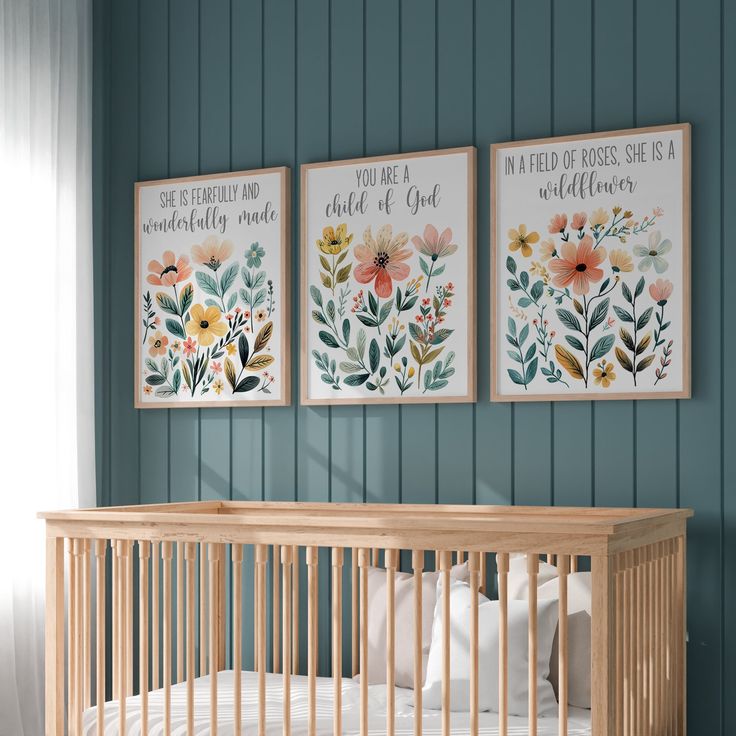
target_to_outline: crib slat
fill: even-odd
[[[128,540],[126,542],[127,554],[125,558],[125,605],[126,647],[126,671],[127,693],[133,695],[133,674],[134,660],[133,651],[134,645],[133,630],[133,554],[132,541]]]
[[[151,581],[152,599],[151,622],[151,688],[155,690],[159,689],[160,675],[160,583],[159,542],[152,542],[151,547]]]
[[[185,634],[184,629],[184,589],[185,585],[184,580],[184,542],[177,542],[176,547],[177,552],[176,559],[176,660],[177,664],[176,673],[176,680],[178,684],[184,681],[184,666],[185,662],[184,645]]]
[[[207,576],[206,551],[204,543],[200,543],[199,548],[199,676],[207,675]]]
[[[272,554],[272,666],[272,670],[275,674],[280,671],[281,651],[280,633],[281,627],[281,570],[280,566],[281,550],[281,545],[273,545]],[[288,656],[284,661],[284,667],[288,666]]]
[[[559,604],[558,627],[558,654],[559,658],[558,667],[559,736],[567,736],[568,730],[568,671],[569,667],[568,610],[568,578],[570,563],[570,558],[566,555],[558,555],[556,559],[559,581],[558,600]]]
[[[306,559],[308,575],[308,736],[316,736],[316,684],[318,661],[318,547],[306,547]]]
[[[487,553],[483,552],[484,553],[480,553],[480,591],[483,595],[487,595]]]
[[[479,692],[478,673],[479,659],[478,652],[479,640],[478,636],[479,618],[479,601],[478,594],[480,586],[480,552],[469,552],[468,557],[469,581],[471,592],[470,627],[470,653],[471,657],[470,670],[470,736],[477,736],[479,725]]]
[[[118,638],[119,633],[118,626],[118,604],[117,599],[119,591],[118,588],[118,565],[117,540],[110,540],[111,556],[111,567],[112,579],[111,583],[112,623],[112,660],[111,664],[112,686],[112,698],[117,700],[118,696],[118,671],[117,666]],[[70,598],[69,622],[71,626],[71,618],[72,614],[71,605],[74,598]],[[69,687],[69,697],[71,703],[71,670],[70,668]],[[72,590],[72,581],[70,576],[69,589]],[[69,665],[71,668],[72,658],[69,657]]]
[[[537,626],[537,586],[539,566],[539,558],[537,554],[527,553],[527,567],[529,594],[528,599],[529,606],[528,623],[528,691],[529,703],[528,707],[529,729],[529,736],[536,736],[537,732],[537,655],[538,649]]]
[[[194,682],[196,674],[195,669],[195,586],[197,547],[196,543],[186,542],[184,551],[186,566],[186,678],[187,700],[187,736],[194,736]]]
[[[351,548],[351,623],[352,627],[351,634],[351,650],[352,676],[355,677],[359,672],[359,577],[358,562],[359,552],[357,548]]]
[[[386,678],[387,712],[387,736],[394,736],[395,730],[395,636],[396,632],[395,609],[395,577],[398,555],[398,551],[394,549],[386,549],[384,553],[384,563],[386,570],[386,603],[387,607],[386,654],[387,665]]]
[[[173,554],[172,543],[164,540],[161,544],[161,555],[163,563],[163,610],[162,614],[163,662],[164,712],[164,736],[171,736],[171,691],[172,669],[171,665],[172,645],[171,629],[172,603],[171,593],[172,573],[172,558]]]
[[[676,568],[676,587],[674,605],[676,616],[675,624],[677,677],[676,684],[676,726],[678,733],[684,733],[686,726],[686,694],[685,690],[686,668],[686,659],[685,634],[687,622],[686,566],[686,548],[687,542],[686,537],[683,535],[676,538],[675,562]]]
[[[139,677],[141,720],[141,733],[148,734],[148,689],[147,685],[149,672],[148,645],[149,607],[149,575],[150,541],[138,541],[139,559]]]
[[[616,652],[616,669],[615,726],[614,733],[618,736],[622,736],[624,727],[623,722],[624,699],[623,662],[624,632],[623,626],[624,612],[623,583],[622,561],[624,556],[620,554],[615,557],[615,616],[616,626],[615,630],[616,640],[615,646]]]
[[[370,549],[360,548],[358,552],[358,561],[360,576],[360,695],[360,736],[368,736],[368,568],[370,564]]]
[[[496,556],[498,576],[499,610],[499,700],[498,706],[499,718],[499,736],[508,736],[508,585],[509,557],[508,553],[500,553]]]
[[[340,736],[342,732],[342,596],[343,591],[342,580],[344,557],[344,550],[340,548],[332,548],[332,666],[333,688],[333,736]]]
[[[82,583],[83,617],[82,623],[83,633],[83,666],[82,670],[83,692],[83,710],[90,708],[91,700],[91,586],[90,551],[91,547],[90,540],[85,539],[82,543]]]
[[[289,736],[291,732],[291,671],[287,665],[292,647],[292,603],[291,599],[292,593],[292,547],[284,545],[281,549],[281,560],[283,571],[282,575],[283,581],[283,649],[284,657],[283,680],[283,736]]]
[[[69,584],[68,593],[67,640],[67,729],[69,734],[73,734],[75,726],[74,720],[75,706],[76,674],[75,642],[76,632],[76,587],[77,583],[76,576],[76,567],[74,553],[74,540],[67,539],[67,559]]]
[[[412,562],[414,590],[414,649],[413,654],[414,674],[414,736],[422,736],[423,717],[422,712],[422,681],[423,667],[422,644],[422,577],[424,566],[424,550],[412,550]]]
[[[243,549],[241,544],[233,544],[231,549],[232,563],[232,591],[233,605],[232,624],[233,648],[232,657],[234,676],[234,706],[233,731],[237,736],[241,735],[242,711],[241,682],[242,660],[242,571]]]
[[[633,732],[638,736],[642,736],[642,701],[640,668],[641,668],[640,642],[641,610],[640,555],[639,550],[633,550],[633,567],[632,572],[633,576],[632,587],[633,604],[632,617],[632,679],[633,701]]]
[[[117,630],[118,628],[116,658],[117,672],[119,711],[119,734],[126,734],[127,665],[126,663],[127,645],[126,607],[127,603],[125,594],[126,582],[126,569],[127,543],[121,540],[116,542],[117,568],[116,584],[117,590]]]
[[[299,572],[300,568],[299,557],[299,547],[295,545],[292,548],[291,560],[292,560],[292,610],[291,622],[292,633],[291,637],[292,641],[291,653],[292,665],[292,674],[298,675],[300,670],[299,632],[300,612],[300,579]]]
[[[439,567],[441,572],[442,590],[442,693],[442,736],[450,736],[451,715],[450,690],[450,651],[451,631],[450,608],[450,572],[452,565],[452,552],[442,550],[439,554]]]
[[[105,657],[105,594],[106,554],[107,544],[106,540],[95,540],[96,569],[96,695],[97,717],[97,736],[104,736],[104,728],[105,690],[106,686],[105,679],[106,662]]]
[[[218,717],[217,700],[218,674],[218,632],[216,612],[217,608],[218,586],[217,564],[219,559],[220,546],[216,544],[208,544],[209,582],[209,661],[210,683],[210,736],[217,736]]]
[[[652,736],[653,705],[652,690],[652,641],[653,637],[651,612],[653,604],[652,595],[651,556],[651,545],[644,548],[643,586],[644,606],[644,631],[643,638],[644,644],[643,648],[645,692],[645,736]]]
[[[255,616],[257,635],[256,660],[258,676],[258,736],[265,736],[266,728],[266,718],[265,709],[266,701],[265,680],[266,658],[266,621],[265,617],[266,605],[266,565],[268,557],[268,548],[264,545],[256,545],[255,552],[256,575]]]
[[[76,734],[82,735],[83,695],[83,685],[84,663],[82,658],[84,649],[83,614],[84,603],[83,594],[83,567],[84,539],[75,539],[73,543],[73,553],[75,565],[75,587],[74,591],[75,601],[75,640],[74,644],[75,670],[75,704],[74,721]]]

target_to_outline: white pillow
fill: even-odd
[[[467,583],[453,582],[451,586],[450,613],[451,624],[450,659],[450,708],[454,711],[468,711],[470,692],[470,611],[473,593]],[[526,717],[528,712],[528,604],[519,601],[508,600],[508,714]],[[498,711],[499,603],[479,594],[479,668],[479,710]],[[539,716],[553,716],[557,714],[557,704],[552,686],[548,680],[550,655],[557,622],[557,606],[555,601],[538,601],[538,620],[537,695]],[[427,709],[442,709],[442,657],[443,643],[442,600],[440,591],[436,606],[423,697],[423,707]]]
[[[587,572],[568,573],[568,704],[574,707],[591,709],[591,628],[592,582],[591,573]],[[528,578],[526,572],[526,557],[516,566],[511,562],[508,579],[509,598],[528,600]],[[538,598],[559,601],[559,586],[557,568],[540,562],[540,576],[538,582]],[[550,662],[550,678],[556,694],[558,693],[558,632],[556,632]]]
[[[395,686],[414,689],[414,583],[412,574],[396,571],[395,576]],[[382,568],[368,567],[368,684],[386,684],[387,661],[386,656],[387,605],[386,600],[386,570]],[[424,679],[432,632],[432,625],[440,572],[423,572],[422,577],[422,683]],[[467,563],[452,567],[451,574],[453,579],[467,581],[469,576]]]

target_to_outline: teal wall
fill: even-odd
[[[736,6],[716,0],[402,0],[100,0],[95,5],[95,221],[99,499],[102,505],[219,498],[694,507],[689,544],[689,732],[697,736],[736,734],[736,394],[736,344],[728,320],[736,316],[726,286],[736,267],[736,248],[726,231],[736,189]],[[294,405],[284,409],[133,410],[133,184],[135,180],[307,162],[469,144],[479,147],[478,201],[479,393],[477,405],[300,408],[296,379]],[[495,141],[675,122],[693,123],[693,400],[505,405],[488,403],[489,144]],[[292,254],[298,273],[296,226]],[[300,194],[295,176],[294,219]]]

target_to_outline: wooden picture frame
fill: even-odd
[[[491,176],[491,377],[491,401],[524,401],[678,399],[691,397],[690,166],[690,125],[686,123],[492,144],[490,148]],[[587,303],[573,288],[586,289],[562,263],[551,273],[550,263],[559,258],[564,242],[569,256],[575,243],[578,256],[588,235],[597,249],[605,237],[616,241],[613,251],[596,264],[577,262],[574,269],[607,267],[602,277],[587,282],[593,298],[612,302],[603,326],[614,339],[606,354],[590,361],[598,342],[591,338],[577,359],[575,321],[591,335]],[[621,191],[585,199],[567,198],[560,204],[559,191],[576,191],[584,177],[573,180],[574,174],[595,169],[592,163],[604,160],[600,176],[621,182],[628,176],[635,185],[633,195]],[[539,326],[546,332],[547,357],[530,381],[517,370],[513,380],[508,372],[511,363],[502,363],[502,351],[515,352],[514,362],[531,350],[529,338]],[[560,283],[570,276],[572,287],[562,299],[569,307],[548,299],[547,309],[530,314],[527,308],[539,306],[532,298],[544,287],[539,302],[549,296],[561,297]],[[500,194],[500,155],[509,153],[516,158],[504,158],[504,176],[528,179],[513,185],[513,194]],[[625,298],[607,299],[609,284],[625,283],[634,305]],[[531,203],[528,222],[510,223],[520,212],[514,198]],[[513,334],[508,318],[511,309],[530,330]],[[672,388],[649,386],[654,380],[665,382],[674,363],[679,366]],[[644,315],[644,327],[631,335],[626,325],[634,312],[638,320]],[[628,212],[630,200],[649,201],[644,210]],[[572,389],[556,391],[547,389],[561,377]],[[570,327],[564,341],[554,333],[557,324]],[[671,217],[657,202],[657,196],[670,202]],[[659,217],[670,229],[663,235],[654,224]],[[594,233],[590,213],[598,220],[609,218]],[[676,233],[681,246],[678,253],[667,233]],[[587,375],[579,377],[568,352]],[[561,324],[557,307],[570,313]],[[647,302],[643,313],[635,301],[640,298]],[[626,344],[635,347],[627,363]],[[668,301],[675,302],[674,307],[661,314]],[[525,154],[529,157],[523,171],[519,169]],[[643,149],[646,159],[633,161]],[[662,261],[659,251],[673,253]],[[543,344],[535,334],[535,341],[540,351]],[[613,228],[618,220],[626,230]],[[647,368],[651,377],[642,385]],[[634,371],[645,357],[645,367]],[[675,157],[663,163],[662,155]],[[630,388],[619,388],[625,380]],[[578,310],[583,301],[585,314]]]
[[[475,226],[476,148],[465,147],[306,164],[301,166],[301,279],[300,402],[305,405],[447,403],[476,401],[476,231]],[[431,325],[435,325],[434,292],[428,291],[442,274],[458,274],[441,287],[451,286],[447,310],[460,301],[450,332],[459,331],[438,353],[427,347],[428,365],[416,361],[425,358],[425,348],[411,336],[420,337],[418,328],[409,327],[409,315],[421,325],[422,309],[429,309]],[[390,279],[366,260],[369,249],[384,239],[408,268],[402,268]],[[423,196],[436,192],[439,202],[413,211],[408,199],[416,195]],[[319,334],[330,309],[336,320],[323,331],[334,333],[325,344]],[[334,254],[319,250],[318,241],[325,243],[327,234],[335,237]],[[389,323],[398,331],[393,344],[386,342]],[[315,364],[315,350],[328,362],[321,368]],[[455,254],[460,265],[445,269]],[[341,299],[341,289],[332,294],[338,285],[351,291]],[[315,302],[315,291],[322,293],[321,304]],[[432,181],[431,191],[418,187]],[[434,378],[438,358],[444,361]],[[350,212],[350,195],[357,210]],[[454,178],[443,181],[443,173]],[[364,256],[360,263],[354,252]],[[356,353],[362,343],[363,355]]]
[[[134,404],[137,409],[288,406],[291,402],[290,305],[290,171],[286,166],[139,182],[135,183],[135,295]],[[196,335],[189,332],[195,306],[203,313]],[[149,345],[151,334],[162,336],[157,344]],[[211,311],[216,329],[203,318]]]

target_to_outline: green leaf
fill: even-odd
[[[325,310],[328,318],[332,321],[334,321],[336,312],[334,300],[330,299],[327,303]]]
[[[635,297],[636,297],[640,296],[643,292],[643,291],[645,284],[645,278],[642,276],[637,283],[635,290]]]
[[[168,318],[165,323],[167,328],[169,332],[178,337],[182,339],[187,339],[183,328],[180,322],[172,319]]]
[[[432,345],[436,345],[440,344],[446,340],[454,331],[446,328],[442,328],[435,331],[432,338],[430,342]]]
[[[618,361],[622,368],[629,372],[633,372],[633,365],[631,361],[627,355],[620,347],[615,347],[615,354]]]
[[[233,292],[228,299],[227,308],[228,312],[234,308],[237,301],[237,292]]]
[[[576,299],[574,299],[573,302],[575,309],[581,316],[584,315],[584,309],[582,304]]]
[[[581,325],[577,317],[568,310],[560,308],[557,308],[556,312],[561,322],[568,328],[582,333]]]
[[[189,310],[193,301],[194,290],[192,284],[188,282],[179,294],[179,313],[183,315]]]
[[[261,305],[265,301],[266,297],[266,293],[265,289],[262,289],[257,292],[255,297],[253,300],[252,307],[255,308]]]
[[[637,321],[636,325],[636,329],[639,330],[643,329],[648,323],[650,319],[653,312],[653,307],[649,307],[640,315]]]
[[[217,284],[213,278],[204,272],[197,271],[195,275],[198,284],[203,291],[208,294],[219,297],[220,295]]]
[[[323,303],[322,296],[319,290],[316,286],[312,285],[310,288],[310,294],[313,300],[317,306],[321,307]]]
[[[369,302],[369,311],[374,317],[378,317],[378,302],[374,294],[370,291],[368,292]]]
[[[346,345],[349,344],[350,339],[351,325],[349,319],[345,318],[342,324],[342,331],[343,339]]]
[[[438,266],[440,267],[435,268],[433,272],[433,276],[438,276],[444,273],[446,266],[444,265]]]
[[[239,357],[241,362],[241,365],[245,366],[248,361],[249,355],[249,345],[245,333],[241,333],[239,337],[238,344]]]
[[[522,363],[522,357],[518,352],[511,350],[507,350],[507,354],[510,359],[518,363]]]
[[[341,371],[348,373],[355,373],[360,372],[365,370],[362,365],[354,362],[342,361],[339,365]]]
[[[636,366],[636,371],[637,373],[649,367],[656,357],[655,353],[642,358]]]
[[[347,282],[349,278],[352,266],[352,264],[349,264],[338,270],[336,277],[336,283],[341,284]]]
[[[362,360],[365,354],[365,350],[367,341],[367,337],[365,332],[363,329],[359,329],[356,345],[358,354],[360,359]]]
[[[630,289],[626,283],[622,282],[621,288],[622,290],[622,294],[624,298],[629,304],[633,304],[634,300]]]
[[[544,284],[542,280],[537,280],[532,286],[530,292],[531,297],[534,301],[538,301],[541,296],[542,296],[544,288]]]
[[[513,257],[508,256],[506,261],[506,265],[507,269],[510,273],[515,274],[517,269],[516,263]]]
[[[336,348],[340,347],[333,335],[326,331],[321,331],[318,333],[320,338],[324,344],[331,348]]]
[[[508,374],[513,382],[519,385],[524,385],[524,379],[518,371],[511,369],[507,369]]]
[[[177,303],[168,295],[162,292],[158,292],[156,295],[156,300],[160,308],[167,313],[179,316],[179,313]]]
[[[529,284],[529,276],[528,272],[524,271],[522,271],[519,276],[519,279],[521,284],[524,289],[527,289]]]
[[[635,350],[635,346],[633,338],[629,332],[625,328],[621,327],[619,330],[619,335],[621,339],[629,350],[633,352]]]
[[[591,316],[589,330],[590,332],[603,322],[606,318],[610,301],[608,298],[604,298],[595,308]]]
[[[569,335],[565,335],[565,338],[569,345],[575,349],[584,352],[584,347],[581,341],[577,337]]]
[[[234,389],[234,393],[239,393],[251,391],[257,387],[260,381],[260,378],[256,376],[247,376],[238,383]]]
[[[511,335],[515,337],[516,335],[516,326],[515,321],[510,316],[508,319],[508,330]]]
[[[509,290],[516,291],[521,290],[521,286],[520,285],[516,280],[512,279],[508,279],[507,282],[507,286],[511,289]]]
[[[423,342],[424,336],[422,332],[417,325],[413,323],[409,323],[408,328],[409,326],[409,333],[411,338],[419,342]]]
[[[319,257],[320,263],[323,269],[327,271],[331,271],[331,267],[330,264],[324,255],[320,255]]]
[[[391,301],[389,301],[384,303],[381,307],[379,316],[378,321],[381,325],[387,318],[391,310],[393,305]]]
[[[590,358],[591,361],[600,359],[608,353],[613,346],[615,340],[615,336],[611,334],[607,334],[596,341],[591,351]]]
[[[525,308],[529,306],[533,303],[531,299],[525,296],[518,299],[518,306],[522,308]]]
[[[621,321],[631,323],[633,323],[633,318],[630,313],[621,307],[614,305],[613,308],[615,313]]]
[[[174,373],[172,383],[175,395],[178,392],[181,386],[181,372],[178,368]]]
[[[154,386],[158,386],[163,384],[166,380],[164,376],[160,374],[148,375],[145,380],[148,385]]]
[[[312,317],[317,323],[325,325],[327,324],[327,322],[321,311],[317,310],[312,310]]]
[[[332,288],[332,281],[329,275],[328,275],[321,272],[319,274],[323,285],[325,288],[330,289]]]
[[[524,357],[525,362],[528,362],[535,355],[537,346],[536,342],[533,342],[527,351]]]
[[[369,377],[369,373],[362,373],[358,374],[353,374],[349,375],[344,378],[344,384],[351,386],[359,386],[366,382]]]
[[[377,327],[378,323],[375,318],[363,313],[357,313],[356,316],[359,321],[364,325],[368,327]]]
[[[528,336],[529,332],[529,325],[525,324],[522,328],[519,334],[518,339],[520,345],[524,344]]]
[[[222,274],[220,282],[220,286],[223,296],[233,284],[238,274],[238,263],[232,263]]]
[[[420,257],[419,259],[420,265],[420,267],[422,271],[425,276],[429,276],[429,268],[425,260]]]
[[[526,369],[525,374],[525,384],[529,384],[534,378],[536,374],[538,363],[538,358],[534,358],[529,364]]]
[[[371,373],[375,373],[378,368],[380,360],[380,350],[377,341],[373,338],[370,343],[369,350],[369,362]]]

